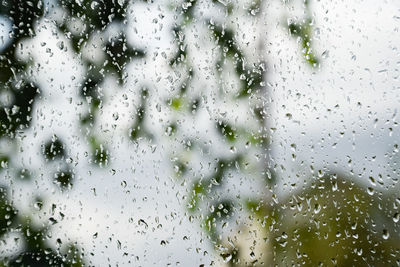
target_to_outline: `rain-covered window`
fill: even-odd
[[[0,266],[370,266],[400,266],[399,120],[400,90],[400,5],[398,1],[242,0],[0,0]]]

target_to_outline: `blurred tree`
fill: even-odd
[[[306,265],[314,266],[318,265],[349,266],[379,266],[396,265],[398,261],[398,253],[400,249],[398,237],[399,225],[386,213],[397,201],[393,195],[371,195],[365,186],[354,182],[351,178],[344,175],[333,174],[313,177],[308,184],[288,197],[279,201],[279,205],[272,206],[257,202],[249,202],[248,206],[254,215],[258,236],[254,240],[265,243],[268,248],[266,251],[258,251],[258,261],[271,262],[277,265]],[[390,233],[396,236],[389,238]]]

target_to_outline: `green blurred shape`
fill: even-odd
[[[20,130],[29,127],[31,122],[31,117],[34,101],[38,94],[39,90],[33,83],[27,83],[18,88],[12,88],[11,91],[14,97],[14,101],[9,108],[4,108],[0,109],[0,136],[7,135],[13,137],[16,130]]]
[[[205,181],[198,180],[193,183],[192,188],[189,194],[188,203],[188,210],[191,212],[195,212],[197,208],[198,209],[201,199],[201,195],[203,195],[206,193],[205,189],[208,185],[209,183],[206,181]]]
[[[13,206],[9,203],[7,192],[5,187],[0,187],[0,238],[7,232],[12,224],[15,220],[16,216],[16,212]]]
[[[119,84],[122,84],[124,81],[125,68],[132,58],[143,58],[145,55],[145,51],[140,49],[135,49],[130,46],[124,34],[120,34],[120,35],[116,37],[111,40],[106,44],[105,49],[107,59],[104,61],[108,64],[104,65],[107,72],[109,70],[117,74]]]
[[[176,39],[177,45],[177,50],[174,56],[169,62],[170,65],[177,65],[184,62],[186,60],[187,54],[187,47],[184,42],[185,37],[181,26],[175,26],[172,30],[174,38]]]
[[[54,183],[60,187],[63,190],[71,188],[73,184],[74,176],[75,176],[72,170],[68,169],[67,169],[56,172],[54,175]]]
[[[302,52],[305,60],[306,60],[311,67],[315,67],[318,65],[319,61],[318,59],[312,50],[312,23],[311,19],[307,19],[304,23],[299,23],[293,22],[288,24],[288,27],[290,34],[301,39]]]
[[[128,1],[112,0],[103,0],[99,1],[85,0],[81,1],[69,0],[60,0],[60,5],[66,9],[70,16],[75,17],[79,19],[86,24],[88,28],[85,33],[90,33],[96,30],[105,30],[107,25],[113,22],[121,22],[125,20],[127,9]],[[69,21],[66,21],[64,23],[68,25]]]
[[[211,22],[209,26],[222,52],[222,59],[217,63],[216,69],[221,71],[224,63],[224,58],[230,58],[233,62],[234,68],[236,73],[240,80],[241,85],[241,89],[238,93],[238,97],[248,97],[258,89],[262,88],[262,82],[264,81],[265,71],[262,63],[258,65],[251,67],[246,66],[245,61],[246,63],[245,56],[242,52],[235,39],[235,34],[233,30],[225,28],[219,25],[215,25]]]
[[[105,145],[101,143],[97,140],[95,136],[92,136],[89,141],[90,146],[92,151],[92,154],[93,162],[101,167],[108,165],[110,156],[108,151]]]
[[[217,123],[217,127],[219,131],[219,133],[225,137],[229,142],[234,142],[237,138],[237,132],[229,123],[220,121],[220,122]]]
[[[222,227],[222,225],[225,221],[229,219],[233,212],[234,205],[232,201],[228,199],[223,200],[214,202],[210,205],[212,210],[206,216],[203,222],[203,227],[210,237],[211,241],[215,244],[217,244],[220,242],[218,234],[218,227]]]
[[[392,266],[397,265],[400,257],[400,244],[399,225],[394,223],[392,219],[393,202],[387,196],[375,194],[371,196],[367,191],[366,187],[351,181],[351,179],[333,175],[327,175],[321,178],[316,178],[309,187],[303,188],[300,192],[293,194],[286,200],[282,202],[276,207],[279,211],[278,225],[274,227],[271,240],[275,257],[273,261],[275,265],[335,266]],[[390,236],[384,234],[388,232]]]
[[[34,22],[42,16],[43,16],[44,2],[41,0],[32,0],[28,1],[24,0],[2,0],[0,3],[0,14],[11,20],[13,24],[13,30],[12,37],[18,40],[25,37],[32,37],[34,34]]]
[[[29,218],[20,222],[21,225],[20,229],[23,239],[23,250],[11,259],[5,259],[2,263],[6,266],[35,266],[39,267],[56,266],[68,266],[79,267],[84,265],[81,253],[79,251],[75,246],[68,246],[66,252],[62,253],[60,249],[55,250],[46,244],[45,240],[48,238],[46,236],[47,228],[39,228],[33,225]],[[58,237],[57,242],[60,247],[62,242]]]
[[[44,144],[44,149],[43,153],[45,158],[48,160],[62,159],[65,155],[65,145],[58,137],[54,136],[53,138],[46,142],[45,146]]]

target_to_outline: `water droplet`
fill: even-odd
[[[223,261],[226,263],[230,261],[232,258],[232,254],[225,254],[220,256],[222,256],[223,257]]]
[[[399,222],[400,218],[400,213],[395,213],[393,216],[393,220],[395,223]]]
[[[368,187],[367,191],[369,195],[372,195],[370,196],[374,195],[374,189],[372,187]]]
[[[281,242],[280,241],[280,245],[283,247],[287,247],[286,246],[288,242],[286,240]]]
[[[389,230],[385,229],[384,228],[383,233],[382,235],[383,239],[387,240],[389,237],[390,236],[388,231]]]
[[[329,56],[329,52],[330,51],[326,50],[322,53],[321,57],[324,59],[328,58]]]
[[[119,115],[118,112],[114,112],[116,113],[112,113],[114,114],[112,115],[114,120],[118,120],[119,119]]]
[[[166,134],[167,136],[171,136],[173,131],[173,128],[169,126],[168,126],[166,130]]]
[[[317,214],[319,213],[321,209],[321,204],[320,206],[317,202],[314,207],[314,213]]]
[[[369,178],[370,183],[374,186],[376,185],[375,179],[371,176]]]
[[[65,46],[63,41],[59,41],[58,43],[57,41],[57,45],[60,50],[63,50]]]
[[[90,6],[92,8],[90,9],[94,9],[98,6],[98,2],[97,1],[93,1]]]
[[[337,191],[338,187],[337,181],[333,181],[332,184],[332,191]]]
[[[41,210],[41,209],[43,205],[43,203],[41,202],[37,202],[35,203],[34,204],[34,208],[37,210]]]

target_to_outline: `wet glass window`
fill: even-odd
[[[400,253],[399,130],[400,76],[400,5],[397,1],[241,0],[146,0],[1,0],[0,5],[0,266],[400,266]]]

